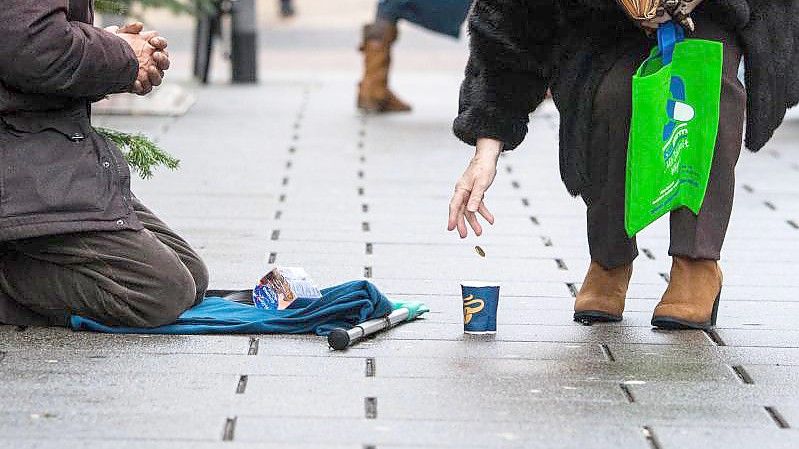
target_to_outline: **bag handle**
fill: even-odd
[[[660,25],[657,31],[658,43],[659,51],[664,65],[672,63],[674,48],[677,43],[682,42],[685,38],[685,32],[682,26],[679,25],[672,21],[669,21]]]

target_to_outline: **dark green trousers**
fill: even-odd
[[[193,249],[139,201],[134,199],[134,210],[146,229],[139,231],[91,232],[41,237],[0,244],[0,323],[20,325],[67,325],[69,316],[78,315],[94,319],[108,325],[152,327],[172,322],[185,310],[203,299],[208,283],[208,269]]]

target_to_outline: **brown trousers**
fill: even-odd
[[[595,95],[589,160],[592,185],[583,196],[587,206],[588,236],[591,258],[607,269],[631,263],[638,255],[636,241],[627,237],[624,226],[626,158],[632,108],[632,76],[648,54],[650,48],[641,48],[639,54],[631,54],[620,59],[606,75]],[[707,20],[697,20],[697,30],[689,37],[724,42],[724,54],[719,131],[705,200],[698,216],[685,208],[672,212],[670,218],[670,255],[718,260],[732,211],[735,176],[734,172],[742,147],[744,117],[746,106],[746,93],[737,76],[742,52],[736,35]]]
[[[76,315],[91,318],[108,325],[143,327],[152,327],[169,323],[203,298],[208,284],[208,269],[191,247],[139,201],[134,199],[134,210],[146,229],[139,231],[91,232],[51,236],[0,243],[0,324],[31,325],[67,325],[69,316]]]

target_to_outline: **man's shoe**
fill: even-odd
[[[398,98],[388,87],[388,83],[391,60],[391,47],[396,40],[398,31],[395,24],[382,22],[375,25],[365,25],[363,32],[363,42],[359,50],[364,53],[364,75],[359,84],[357,102],[357,107],[365,112],[372,113],[407,112],[411,110],[411,106]]]
[[[708,329],[715,326],[720,298],[723,275],[716,260],[694,259],[678,256],[673,258],[673,262],[668,287],[661,300],[655,309],[651,322],[652,326],[664,329]]]
[[[611,269],[606,269],[596,262],[592,262],[580,290],[576,297],[574,309],[574,321],[589,325],[595,322],[614,322],[621,321],[625,303],[626,294],[632,274],[632,263]]]

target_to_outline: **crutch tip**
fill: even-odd
[[[337,328],[332,331],[328,336],[328,343],[331,348],[335,350],[341,350],[345,349],[349,346],[350,342],[350,337],[346,330],[341,328]]]

